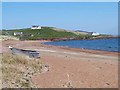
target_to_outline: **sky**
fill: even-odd
[[[3,2],[2,5],[2,29],[9,29],[28,28],[32,26],[32,25],[49,26],[66,29],[69,30],[79,30],[97,32],[99,33],[117,35],[118,33],[118,3],[116,2]]]

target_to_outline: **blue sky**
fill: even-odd
[[[52,26],[65,29],[74,30],[80,30],[97,32],[101,33],[117,35],[118,31],[118,3],[116,2],[75,2],[68,3],[68,2],[27,2],[3,2],[2,5],[2,28],[5,29],[9,29],[24,28],[31,27],[31,25],[51,26]]]

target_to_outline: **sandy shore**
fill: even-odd
[[[44,73],[40,73],[33,76],[32,78],[32,82],[36,85],[41,88],[60,88],[64,87],[83,88],[117,88],[118,86],[118,53],[114,52],[109,52],[92,50],[88,50],[71,48],[63,47],[51,46],[40,44],[40,42],[47,42],[45,41],[24,41],[6,40],[8,41],[3,41],[2,46],[3,52],[7,52],[9,51],[8,46],[10,45],[17,48],[28,49],[40,51],[40,56],[42,57],[38,60],[40,60],[48,65],[49,65],[49,71]]]

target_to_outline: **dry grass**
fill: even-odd
[[[13,40],[19,40],[19,38],[12,36],[10,36],[0,35],[0,41],[8,40],[12,39]]]
[[[1,68],[2,66],[1,62],[2,58],[2,54],[0,54],[0,89],[2,89],[2,72]]]
[[[42,63],[38,60],[30,59],[31,58],[21,56],[13,55],[9,53],[3,53],[2,59],[1,64],[2,62],[2,80],[3,78],[2,82],[3,81],[2,83],[3,87],[11,88],[20,87],[25,87],[23,88],[30,87],[35,87],[31,81],[31,76],[36,73],[41,72],[42,67]]]

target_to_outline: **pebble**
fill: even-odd
[[[109,83],[105,83],[105,86],[109,86],[110,84]]]
[[[102,67],[98,67],[101,69],[102,69]]]

